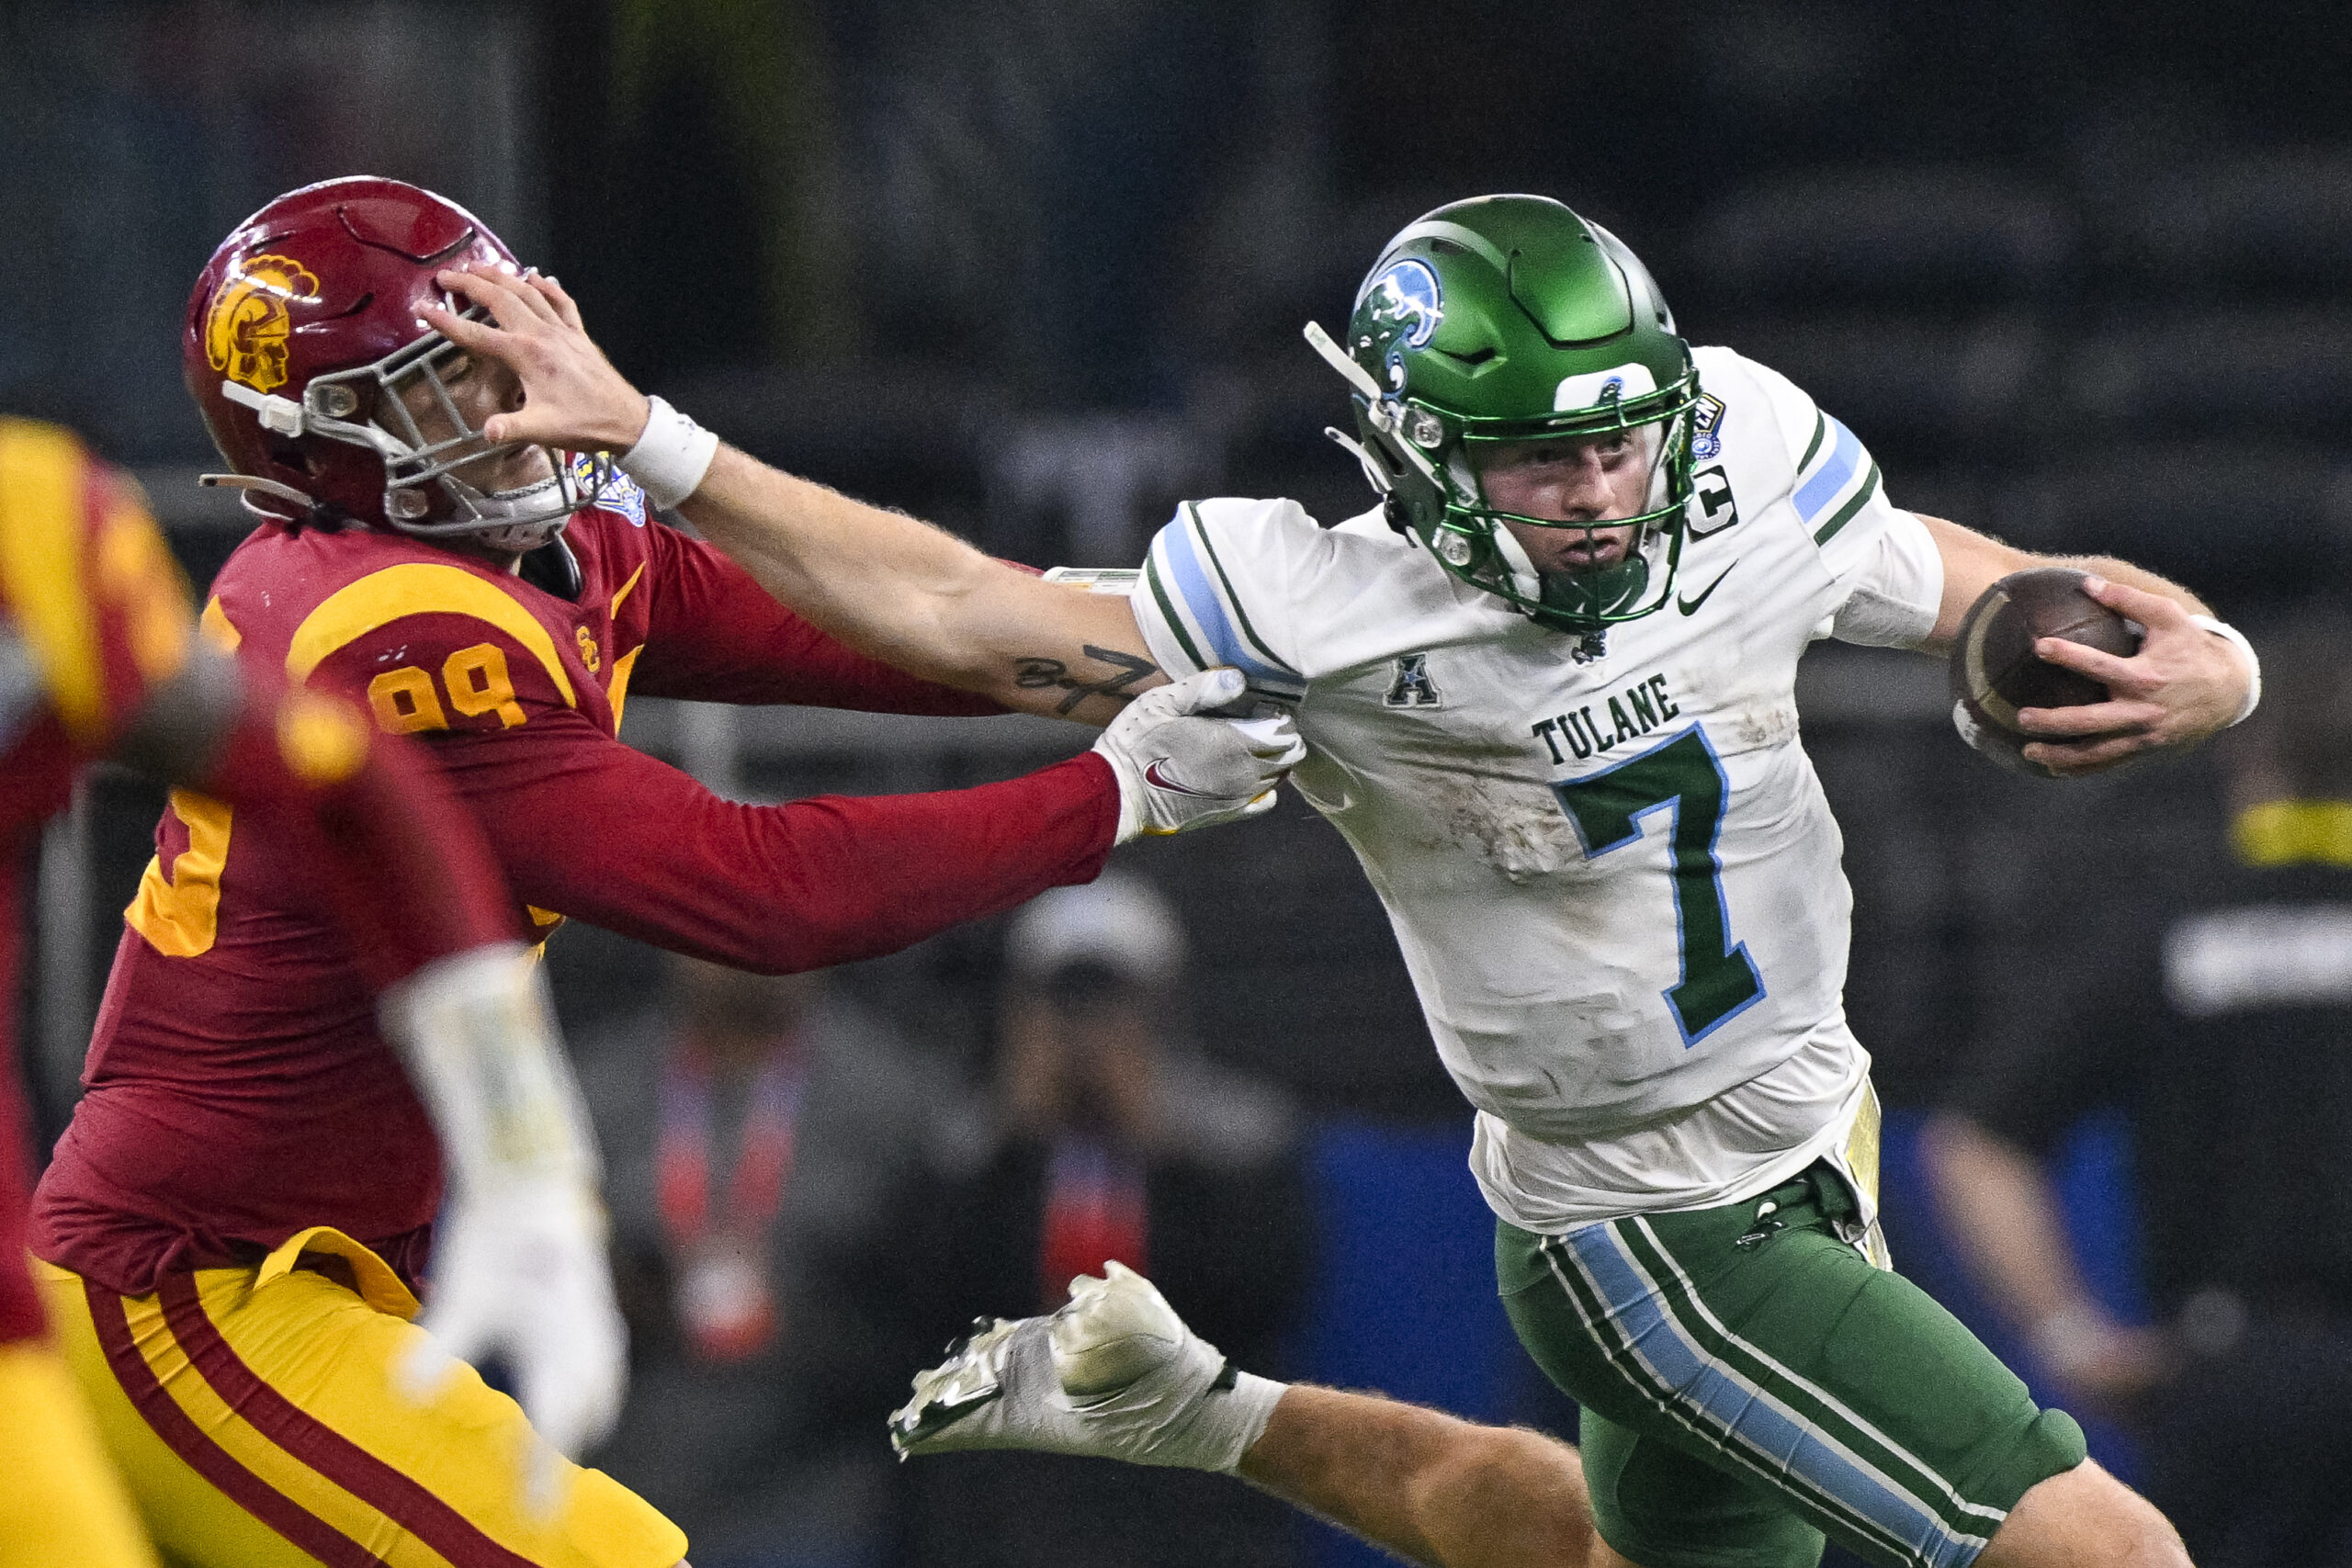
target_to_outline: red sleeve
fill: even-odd
[[[631,692],[667,697],[751,705],[790,705],[926,715],[994,715],[1006,710],[987,698],[931,683],[854,651],[779,604],[745,570],[718,551],[673,529],[657,525],[648,529],[655,558],[645,577],[651,623],[631,682]]]
[[[535,716],[528,726],[497,735],[448,734],[432,743],[447,776],[492,834],[514,895],[528,903],[673,950],[761,973],[796,972],[888,953],[960,922],[1009,909],[1053,886],[1089,881],[1100,872],[1113,842],[1118,814],[1117,784],[1106,761],[1091,752],[1009,782],[949,792],[880,797],[818,797],[778,806],[746,806],[717,797],[686,775],[608,737],[580,715],[567,712]]]
[[[346,705],[315,694],[284,692],[247,667],[245,701],[217,763],[195,786],[229,803],[288,851],[287,863],[301,867],[324,911],[346,931],[368,983],[379,989],[434,959],[513,936],[510,914],[490,851],[476,824],[415,744],[382,735]]]

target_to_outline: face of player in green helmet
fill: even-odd
[[[1341,353],[1328,353],[1354,386],[1367,474],[1386,495],[1391,520],[1420,539],[1446,570],[1556,629],[1591,636],[1663,606],[1670,593],[1690,491],[1691,415],[1700,393],[1690,355],[1646,270],[1619,241],[1549,198],[1503,195],[1452,204],[1425,216],[1392,240],[1359,292]]]

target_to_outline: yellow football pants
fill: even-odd
[[[54,1344],[36,1338],[0,1345],[0,1568],[50,1568],[67,1563],[97,1568],[154,1568],[155,1559],[136,1524],[130,1502],[108,1463],[82,1393]]]
[[[51,1264],[33,1266],[67,1359],[151,1535],[165,1556],[194,1568],[671,1568],[684,1556],[684,1536],[658,1512],[600,1472],[565,1465],[552,1512],[543,1516],[526,1503],[526,1471],[536,1441],[518,1406],[461,1364],[437,1392],[418,1402],[395,1386],[394,1370],[423,1332],[411,1324],[418,1304],[388,1266],[359,1244],[322,1226],[296,1235],[258,1267],[166,1275],[153,1295],[120,1297]]]

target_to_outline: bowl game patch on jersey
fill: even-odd
[[[1722,447],[1721,423],[1725,411],[1721,400],[1710,394],[1702,394],[1697,400],[1691,412],[1692,438],[1692,457],[1700,461],[1712,460],[1720,455]]]
[[[635,526],[645,527],[649,513],[647,495],[635,481],[615,468],[606,468],[602,476],[594,454],[575,453],[570,457],[572,476],[583,493],[594,493],[593,505],[626,517]],[[596,489],[602,477],[602,490]]]

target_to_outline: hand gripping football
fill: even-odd
[[[2033,651],[2038,637],[2060,637],[2126,658],[2137,652],[2141,633],[2127,618],[2092,599],[2084,590],[2086,572],[2054,566],[2018,571],[1997,581],[1968,609],[1949,657],[1953,723],[1967,744],[2010,771],[2040,777],[2056,777],[2049,769],[2022,756],[2022,747],[2033,739],[2016,728],[2019,708],[2086,705],[2109,700],[2106,685],[2086,675],[2041,660]]]

